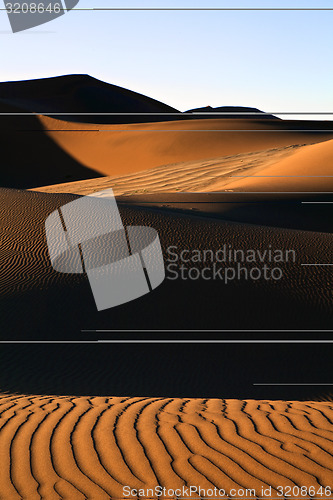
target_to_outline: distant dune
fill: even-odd
[[[279,118],[271,114],[267,114],[256,108],[246,107],[229,106],[215,107],[207,106],[199,108],[192,109],[187,111],[187,113],[201,113],[204,115],[209,116],[209,114],[218,114],[222,117],[226,118],[241,119],[252,119],[256,118],[265,119],[274,119],[279,120]]]
[[[223,107],[213,108],[209,106],[202,108],[191,109],[183,114],[178,110],[161,102],[130,90],[101,81],[88,75],[80,74],[74,74],[33,80],[5,82],[0,83],[0,106],[5,103],[21,107],[26,110],[41,113],[49,112],[56,113],[79,113],[81,116],[72,116],[71,121],[95,123],[132,123],[158,121],[164,121],[172,118],[172,114],[183,115],[176,118],[187,120],[192,118],[191,113],[226,113],[226,118],[248,118],[249,114],[256,114],[258,119],[279,119],[271,115],[267,115],[256,108],[244,107]],[[102,116],[97,113],[110,113],[110,116]],[[119,114],[128,113],[124,116],[116,116],[112,113]],[[67,120],[66,114],[62,118]],[[151,116],[144,116],[151,113]]]
[[[196,486],[207,491],[215,487],[234,497],[263,498],[262,487],[268,492],[267,498],[276,498],[281,492],[279,488],[314,488],[317,492],[321,487],[332,486],[333,466],[333,443],[332,438],[333,406],[331,402],[315,402],[161,398],[137,397],[90,397],[9,395],[5,394],[0,397],[1,427],[0,457],[2,465],[0,475],[0,497],[9,500],[44,498],[49,500],[65,498],[72,499],[96,499],[125,498],[123,486],[142,491],[141,497],[150,499],[153,495],[147,489],[159,486],[168,490]],[[203,496],[193,492],[190,496],[197,498]],[[171,499],[174,495],[170,493],[163,496]],[[129,498],[136,498],[135,491]]]
[[[105,123],[125,123],[161,120],[159,116],[144,117],[144,113],[177,113],[177,110],[163,103],[127,89],[100,81],[88,75],[81,75],[68,75],[50,78],[22,81],[0,83],[0,111],[1,109],[1,101],[35,113],[79,113],[79,116],[71,116],[70,120],[80,122]],[[96,113],[130,113],[126,116],[100,116]],[[139,116],[130,116],[134,112]],[[64,114],[63,119],[69,119]],[[94,115],[92,118],[89,113]]]

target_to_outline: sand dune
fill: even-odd
[[[85,195],[111,187],[118,196],[118,201],[132,206],[153,207],[185,211],[203,215],[211,215],[224,219],[273,226],[320,231],[332,232],[332,211],[329,204],[333,190],[333,140],[314,145],[297,145],[192,162],[175,163],[122,176],[110,176],[37,188],[36,191],[52,193],[71,193],[79,195]]]
[[[244,172],[244,179],[234,180],[227,188],[239,191],[292,191],[296,190],[305,191],[320,191],[333,192],[333,140],[325,142],[305,147],[300,149],[293,155],[284,158],[270,166],[246,172]],[[217,188],[223,184],[216,184]]]
[[[297,145],[252,152],[196,161],[184,162],[166,165],[121,176],[110,176],[37,188],[36,190],[44,192],[70,192],[76,194],[85,195],[111,186],[116,195],[130,195],[143,193],[192,192],[244,191],[285,192],[301,191],[306,192],[324,192],[333,191],[333,140],[314,145]]]
[[[276,287],[275,282],[263,280],[256,281],[236,280],[226,285],[218,279],[214,281],[167,280],[154,292],[122,306],[98,313],[94,304],[88,282],[84,276],[58,273],[52,269],[48,255],[45,236],[45,219],[53,210],[74,199],[75,195],[12,190],[1,190],[1,221],[0,284],[2,312],[0,320],[2,338],[28,338],[82,338],[81,329],[94,328],[144,329],[215,328],[270,328],[331,328],[332,297],[327,286],[330,269],[312,266],[302,267],[300,263],[332,262],[332,234],[313,231],[310,218],[303,216],[304,225],[302,230],[269,227],[269,213],[265,205],[258,203],[257,212],[268,215],[265,225],[259,223],[255,225],[242,222],[231,222],[227,220],[197,217],[201,212],[175,213],[167,207],[154,209],[130,204],[130,200],[123,200],[119,207],[124,224],[150,226],[158,231],[165,257],[169,245],[175,245],[180,249],[210,249],[215,252],[226,243],[237,249],[262,248],[295,249],[297,262],[283,265],[284,277]],[[275,210],[282,222],[288,223],[288,212],[282,221],[280,203]],[[252,204],[245,201],[246,213]],[[248,220],[243,212],[239,220]],[[198,263],[199,268],[206,265]]]
[[[27,188],[46,183],[57,183],[99,177],[99,172],[86,167],[67,154],[45,134],[44,129],[37,116],[33,115],[26,116],[12,115],[0,115],[0,139],[2,155],[2,160],[0,168],[0,185],[4,187]],[[3,103],[0,98],[0,113],[21,113],[26,111],[24,108]]]
[[[298,122],[278,120],[262,120],[195,119],[187,121],[182,120],[166,122],[123,125],[93,125],[81,124],[79,128],[75,123],[61,121],[43,116],[40,120],[48,136],[65,152],[81,164],[93,169],[103,175],[123,175],[140,171],[167,164],[202,160],[299,144],[310,144],[331,139],[332,137],[329,127],[330,122]],[[314,130],[327,128],[326,132],[312,132]]]
[[[229,107],[217,109],[208,114],[182,113],[167,105],[132,91],[99,81],[87,75],[68,75],[66,76],[19,82],[0,83],[0,110],[3,114],[0,118],[0,136],[5,162],[0,169],[0,185],[6,187],[29,188],[105,176],[122,176],[169,164],[200,161],[297,145],[312,144],[332,139],[332,123],[328,121],[281,120],[264,114],[253,108],[234,108],[238,110],[254,110],[258,116],[237,115],[242,119],[234,119],[235,114],[221,120],[216,113],[220,109],[235,109]],[[44,116],[43,113],[61,113],[57,117]],[[34,115],[19,116],[27,111]],[[7,113],[20,113],[13,116]]]
[[[145,490],[159,486],[174,489],[190,486],[224,489],[226,493],[253,490],[252,497],[262,497],[262,488],[272,488],[269,498],[277,497],[279,487],[314,487],[316,491],[321,487],[332,486],[333,468],[333,407],[331,402],[317,402],[158,398],[138,397],[79,397],[8,395],[3,394],[0,400],[1,423],[0,434],[1,477],[0,482],[0,496],[7,499],[36,498],[58,499],[62,498],[81,499],[87,498],[104,499],[124,497],[124,486]],[[143,498],[153,496],[148,492]]]
[[[224,113],[226,118],[243,119],[253,119],[253,115],[258,115],[257,117],[261,119],[274,119],[279,120],[279,118],[273,115],[264,113],[260,110],[256,108],[248,107],[231,106],[227,106],[215,107],[207,106],[199,108],[192,109],[187,111],[187,113],[201,113],[207,116],[210,114],[219,114],[222,116]]]
[[[320,493],[327,486],[333,489],[333,403],[325,385],[330,376],[331,356],[327,344],[293,344],[299,330],[320,331],[323,338],[328,338],[332,322],[331,268],[314,263],[332,263],[332,210],[321,202],[331,202],[333,141],[331,122],[287,121],[271,117],[209,118],[196,119],[190,113],[175,119],[176,110],[148,97],[80,75],[42,80],[0,84],[0,112],[9,113],[34,112],[29,116],[0,116],[0,127],[3,155],[6,160],[0,170],[0,185],[21,188],[44,187],[34,190],[0,189],[0,336],[5,341],[0,352],[0,499],[125,499],[124,486],[144,491],[131,493],[130,498],[155,498],[148,490],[158,486],[174,489],[191,486],[225,489],[224,498],[263,498],[262,488],[272,488],[266,498],[279,498],[279,488],[297,487],[281,497],[333,498],[332,491]],[[154,227],[158,231],[166,267],[170,262],[170,245],[179,252],[219,252],[225,245],[244,253],[251,248],[267,254],[268,249],[294,253],[296,259],[279,264],[283,276],[281,281],[244,278],[253,267],[253,262],[242,262],[242,276],[227,283],[220,279],[170,279],[170,267],[166,268],[166,279],[156,290],[131,302],[98,313],[86,275],[59,273],[51,267],[45,235],[45,220],[51,212],[82,195],[109,187],[114,188],[123,225]],[[266,330],[278,332],[289,344],[241,343],[259,337],[267,340]],[[206,269],[213,268],[212,262],[178,262],[175,270]],[[77,118],[37,116],[45,111],[84,113]],[[133,116],[97,117],[87,113],[96,112],[137,113]],[[203,330],[195,334],[206,341],[199,346],[188,341],[189,330]],[[237,331],[238,343],[216,345],[205,340],[233,339]],[[135,341],[142,337],[152,344],[122,344],[125,337]],[[161,329],[180,342],[164,344]],[[230,262],[218,262],[223,274]],[[312,488],[306,496],[296,488]],[[302,386],[307,381],[319,382],[314,386]],[[192,497],[212,496],[193,492]]]
[[[245,153],[195,161],[181,162],[157,167],[126,175],[112,176],[105,176],[98,179],[90,179],[74,182],[55,184],[33,189],[40,192],[69,193],[86,195],[111,186],[116,195],[130,195],[144,193],[191,192],[206,192],[217,191],[216,184],[218,183],[222,186],[219,190],[225,189],[228,183],[233,182],[235,175],[245,175],[278,162],[283,158],[287,157],[303,146],[295,145],[249,153]]]
[[[114,85],[103,82],[88,75],[78,74],[24,81],[17,81],[0,83],[0,109],[3,102],[36,113],[79,113],[81,116],[71,116],[72,121],[99,123],[127,123],[139,121],[148,121],[161,120],[159,116],[144,117],[144,113],[177,113],[177,110],[163,103],[133,91]],[[133,113],[137,113],[136,118],[129,115],[121,116],[104,116],[97,113]]]

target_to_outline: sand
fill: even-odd
[[[246,280],[245,276],[226,285],[219,279],[207,281],[201,279],[195,280],[167,279],[152,293],[121,306],[97,313],[86,276],[57,273],[51,266],[46,243],[44,223],[47,215],[60,206],[74,199],[75,195],[13,190],[1,190],[1,219],[0,288],[3,311],[0,321],[2,338],[18,339],[33,338],[45,339],[62,338],[81,339],[81,329],[93,328],[140,329],[219,328],[223,329],[330,328],[332,299],[327,283],[330,278],[330,269],[316,266],[301,266],[302,263],[332,262],[332,234],[328,232],[330,221],[321,220],[320,212],[314,212],[314,219],[303,217],[307,226],[302,229],[288,228],[290,205],[286,205],[285,217],[281,216],[281,202],[275,210],[263,210],[260,202],[251,213],[252,223],[243,222],[249,203],[244,203],[244,211],[237,216],[242,222],[231,222],[221,214],[215,219],[200,211],[176,212],[169,208],[150,208],[123,201],[119,206],[124,225],[140,225],[153,227],[158,231],[165,258],[165,266],[169,265],[169,245],[177,246],[179,252],[183,249],[210,249],[215,252],[226,244],[235,249],[294,249],[296,262],[283,263],[283,278],[280,282],[261,280],[256,281]],[[277,212],[284,227],[277,228],[260,223],[263,212],[268,219]],[[298,219],[302,221],[303,210],[312,210],[299,205]],[[326,224],[322,231],[313,230],[319,222]],[[189,267],[204,267],[205,263],[194,264],[188,263]],[[221,262],[221,268],[228,267],[228,262]]]
[[[287,121],[270,117],[214,118],[176,115],[177,110],[141,95],[80,75],[25,82],[0,84],[0,112],[33,112],[31,116],[0,116],[3,159],[0,177],[0,333],[2,344],[0,354],[0,498],[7,499],[124,499],[123,486],[144,490],[142,494],[135,492],[130,497],[153,497],[147,490],[158,485],[171,489],[192,486],[225,489],[229,497],[263,497],[262,488],[270,489],[267,498],[278,498],[278,487],[315,487],[302,497],[333,498],[331,493],[321,496],[320,487],[333,487],[333,407],[330,383],[332,354],[329,343],[298,344],[300,334],[308,339],[330,339],[332,323],[331,267],[314,264],[332,263],[332,164],[333,146],[331,122]],[[158,231],[166,266],[171,244],[179,253],[220,249],[225,245],[241,251],[276,249],[295,252],[296,259],[282,264],[283,278],[279,281],[238,279],[227,284],[220,280],[171,280],[168,268],[165,281],[151,294],[98,314],[86,276],[57,273],[51,266],[45,236],[45,219],[53,211],[77,197],[113,187],[124,225],[151,226]],[[137,115],[88,115],[97,110],[124,113],[135,111]],[[81,116],[41,116],[45,111],[62,113],[73,110]],[[202,330],[190,336],[204,343],[191,343],[188,330]],[[288,343],[260,343],[275,337]],[[201,272],[208,263],[202,262],[193,265]],[[244,273],[251,271],[251,263],[243,263]],[[211,343],[222,338],[228,342],[221,344]],[[181,342],[165,344],[165,338]],[[300,495],[297,489],[290,494],[294,498]],[[124,336],[135,343],[124,344]],[[220,263],[224,273],[228,263]]]
[[[190,113],[183,113],[165,104],[132,91],[99,81],[86,75],[69,75],[24,82],[8,82],[0,84],[0,113],[16,113],[16,115],[0,115],[0,132],[2,140],[2,152],[5,163],[0,173],[0,183],[1,187],[32,188],[108,176],[124,176],[172,164],[194,162],[194,168],[198,167],[197,162],[209,162],[230,156],[322,142],[332,139],[332,123],[328,121],[282,120],[261,114],[258,110],[258,116],[243,117],[239,119],[222,118],[213,111],[210,115],[197,115]],[[50,117],[41,113],[58,113]],[[21,113],[33,113],[24,117]],[[252,108],[236,108],[246,110]]]
[[[57,499],[64,498],[78,499],[85,498],[104,499],[124,497],[124,486],[143,491],[160,486],[169,489],[196,486],[207,490],[217,487],[238,498],[247,489],[252,497],[262,497],[262,488],[271,488],[270,498],[277,497],[280,487],[314,487],[316,492],[322,486],[333,486],[333,406],[331,402],[274,401],[133,397],[70,397],[3,394],[0,399],[1,429],[0,455],[1,461],[0,497],[8,499],[33,498]]]
[[[105,125],[79,124],[65,122],[44,116],[39,118],[47,136],[71,157],[87,168],[93,169],[100,174],[113,176],[134,173],[167,164],[203,160],[236,154],[252,152],[300,144],[309,144],[330,139],[332,135],[327,122],[302,122],[266,120],[198,119],[152,123],[121,125]],[[328,130],[321,133],[313,132],[324,128]]]
[[[333,140],[312,145],[295,145],[257,151],[203,160],[176,163],[121,176],[109,176],[95,179],[42,187],[35,190],[45,192],[69,192],[81,195],[85,195],[111,187],[117,195],[150,194],[156,193],[195,192],[221,192],[225,191],[246,192],[293,192],[297,191],[308,192],[328,192],[333,190],[332,162],[333,158]]]

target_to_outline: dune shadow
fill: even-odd
[[[213,397],[213,398],[307,400],[317,400],[329,397],[329,388],[324,386],[311,386],[314,382],[324,383],[329,380],[331,352],[325,345],[285,344],[237,344],[105,344],[75,345],[65,344],[3,345],[0,355],[1,364],[0,391],[28,394],[50,394],[88,396]],[[272,385],[253,385],[260,383],[272,383]],[[297,385],[282,385],[294,382]],[[312,362],[320,359],[320,363]],[[311,385],[301,385],[307,382]]]
[[[100,173],[93,169],[82,165],[58,146],[47,134],[37,116],[9,116],[1,115],[0,120],[0,131],[2,158],[2,164],[0,170],[0,183],[1,187],[25,189],[47,185],[103,177]],[[18,108],[7,105],[1,102],[1,112],[6,113],[21,112]]]

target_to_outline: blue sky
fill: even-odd
[[[73,11],[47,24],[25,32],[12,34],[6,12],[0,11],[0,81],[36,78],[73,73],[87,73],[102,80],[131,89],[162,101],[181,110],[202,106],[240,105],[257,107],[268,112],[289,111],[310,112],[333,111],[333,11],[170,11],[166,12],[110,11]],[[77,8],[106,7],[259,7],[333,8],[332,0],[255,0],[191,0],[117,0],[80,0]]]

